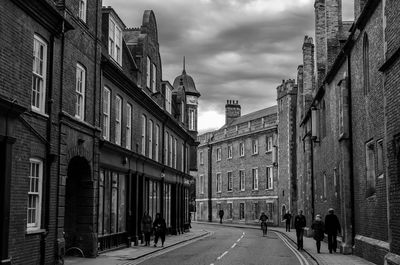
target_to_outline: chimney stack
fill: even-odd
[[[241,107],[238,103],[238,100],[227,100],[227,102],[225,106],[225,123],[226,125],[230,124],[233,120],[241,116]]]

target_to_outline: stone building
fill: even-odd
[[[137,242],[141,234],[140,219],[146,209],[153,217],[157,211],[165,216],[170,233],[182,233],[187,229],[189,220],[188,203],[190,172],[196,172],[196,151],[197,122],[190,119],[197,119],[197,99],[200,95],[194,88],[185,84],[175,88],[162,80],[161,63],[155,17],[153,11],[145,11],[141,28],[136,30],[127,29],[112,8],[101,8],[101,2],[93,0],[81,1],[8,0],[0,2],[0,26],[3,30],[1,39],[0,94],[0,172],[2,176],[0,188],[0,234],[1,238],[0,257],[1,264],[55,264],[59,257],[74,250],[87,257],[95,257],[99,252]],[[180,94],[180,101],[176,100],[175,94]]]
[[[196,220],[212,221],[219,220],[218,212],[221,208],[224,212],[223,221],[237,223],[252,223],[257,222],[262,212],[267,214],[271,223],[275,225],[279,224],[281,219],[279,211],[277,168],[276,160],[277,122],[277,106],[267,108],[241,116],[241,107],[236,100],[228,100],[225,106],[225,125],[218,130],[199,135],[198,162],[198,170],[196,198]]]

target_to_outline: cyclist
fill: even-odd
[[[267,225],[268,217],[263,211],[259,219],[261,222],[261,228],[263,232],[263,236],[267,235]]]

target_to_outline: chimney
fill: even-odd
[[[315,88],[314,81],[315,80],[314,75],[314,46],[312,37],[305,36],[303,46],[303,91],[302,95],[297,95],[303,97],[302,101],[304,105],[302,106],[305,111],[310,107],[312,100]]]
[[[362,12],[364,8],[367,1],[368,0],[354,0],[354,21],[357,21],[358,18]]]
[[[325,70],[326,54],[326,45],[325,22],[325,0],[316,0],[314,5],[315,11],[315,27],[316,55],[317,69],[318,87],[321,85],[325,75],[326,69]]]
[[[241,116],[241,107],[238,103],[238,100],[227,100],[227,102],[225,106],[225,123],[226,125],[230,124],[233,120]]]
[[[342,25],[342,0],[325,0],[326,24],[326,31],[327,51],[327,55],[326,70],[329,71],[339,53],[340,49],[339,35],[341,31]]]

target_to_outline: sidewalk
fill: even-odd
[[[344,255],[340,253],[329,254],[328,247],[327,243],[321,241],[321,254],[317,253],[315,241],[314,238],[304,237],[303,242],[304,246],[304,251],[311,256],[313,260],[317,262],[317,264],[322,265],[374,265],[374,263],[369,262],[357,256],[353,255]],[[296,241],[297,242],[295,229],[291,229],[291,232],[286,232],[284,227],[268,227],[268,230],[277,232],[287,237],[296,245]],[[222,225],[227,226],[237,227],[239,228],[260,229],[259,225],[235,224],[223,223]],[[210,224],[221,225],[216,222],[212,223],[206,222],[197,222],[204,224]]]
[[[190,231],[183,234],[177,235],[168,235],[165,242],[164,247],[160,247],[160,241],[158,247],[148,246],[144,246],[140,244],[136,246],[129,247],[113,251],[106,252],[101,254],[95,258],[65,257],[65,265],[123,265],[121,264],[129,265],[133,261],[160,251],[166,250],[174,246],[199,238],[203,237],[210,234],[208,231],[200,229],[192,228]]]

